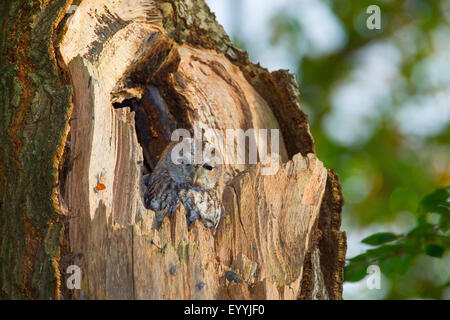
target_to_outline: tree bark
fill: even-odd
[[[34,1],[6,1],[0,4],[1,24],[0,96],[2,104],[0,124],[0,195],[0,290],[2,298],[21,299],[341,299],[346,246],[345,234],[339,230],[343,200],[337,174],[324,168],[314,153],[314,145],[306,117],[299,106],[299,90],[294,76],[283,70],[272,72],[250,62],[246,53],[233,45],[203,0],[84,0]],[[207,129],[279,129],[281,166],[275,175],[262,175],[263,165],[227,165],[233,174],[221,197],[225,214],[217,230],[206,229],[199,221],[187,227],[183,205],[159,229],[154,227],[155,214],[143,206],[143,173],[151,172],[175,128],[185,128],[192,131],[199,122],[208,138],[214,137]],[[68,265],[78,265],[82,272],[81,289],[71,291],[66,284]]]

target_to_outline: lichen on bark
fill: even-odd
[[[53,38],[56,26],[65,13],[70,1],[61,0],[48,3],[29,1],[3,1],[0,5],[0,13],[2,21],[0,44],[2,58],[0,60],[0,100],[2,104],[0,115],[0,192],[2,196],[0,210],[0,289],[3,297],[12,299],[25,298],[54,299],[59,297],[59,271],[58,266],[62,227],[59,221],[59,204],[55,195],[58,176],[58,167],[65,141],[66,128],[71,106],[71,87],[61,84],[54,54]]]

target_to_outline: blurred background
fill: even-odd
[[[379,256],[383,248],[372,254],[382,270],[381,289],[369,290],[366,284],[365,269],[356,277],[348,273],[344,287],[344,299],[450,299],[450,265],[448,205],[448,191],[439,193],[444,202],[436,211],[442,215],[440,224],[429,217],[422,223],[424,197],[436,190],[450,186],[449,116],[450,112],[450,0],[431,1],[419,0],[375,0],[371,1],[357,0],[207,0],[208,4],[235,44],[249,52],[251,60],[271,70],[287,69],[296,74],[301,93],[301,107],[307,114],[316,145],[316,152],[327,168],[334,168],[340,176],[345,200],[342,229],[346,231],[348,239],[347,258],[367,258],[362,254],[375,245],[393,239],[376,240],[360,241],[374,233],[387,232],[405,247],[407,240],[410,249],[399,252],[397,243],[395,264],[389,255]],[[365,12],[370,5],[377,5],[381,10],[381,29],[368,30],[366,21],[372,14]],[[432,233],[417,232],[426,229]]]

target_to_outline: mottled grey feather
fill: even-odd
[[[171,152],[176,143],[171,143],[164,151],[153,172],[146,182],[146,188],[144,196],[145,206],[155,212],[157,222],[161,223],[166,216],[170,216],[178,208],[180,201],[185,206],[187,223],[189,226],[199,218],[206,227],[214,229],[217,228],[222,212],[222,207],[219,200],[218,181],[221,177],[220,168],[205,164],[201,165],[192,165],[189,163],[174,164],[171,158]]]

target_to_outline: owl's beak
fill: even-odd
[[[193,184],[196,185],[198,181],[201,177],[203,174],[203,170],[205,170],[201,167],[197,169],[194,174],[193,180]]]

